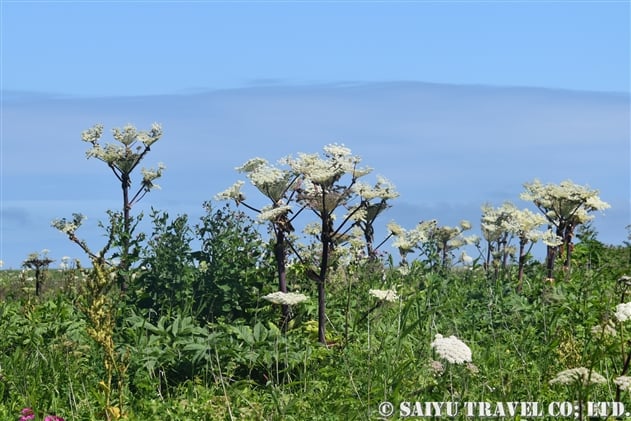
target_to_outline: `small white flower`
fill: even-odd
[[[614,314],[617,320],[621,322],[625,322],[631,318],[631,302],[627,302],[629,303],[624,303],[616,305],[616,310],[615,314]]]
[[[541,237],[542,242],[547,246],[553,247],[557,247],[563,244],[563,239],[557,235],[550,229],[549,229],[543,233]]]
[[[224,191],[216,195],[214,199],[218,201],[225,200],[236,200],[237,204],[245,200],[245,196],[243,194],[240,190],[244,183],[244,182],[239,180],[230,187]]]
[[[303,294],[297,293],[287,293],[279,291],[277,292],[271,293],[264,296],[262,298],[275,304],[286,305],[294,305],[305,301],[309,298]]]
[[[103,125],[99,124],[98,124],[83,132],[82,133],[82,140],[88,142],[97,142],[100,138],[102,136],[103,130]]]
[[[472,353],[470,348],[463,342],[455,336],[451,336],[446,338],[440,334],[436,334],[434,340],[431,344],[431,346],[437,353],[440,357],[446,359],[448,362],[456,364],[463,364],[472,361]]]
[[[631,377],[627,376],[622,376],[615,378],[613,381],[622,391],[631,389]]]
[[[441,375],[444,371],[445,369],[443,365],[440,361],[432,360],[429,364],[430,369],[437,375]]]
[[[334,157],[343,157],[348,156],[351,154],[351,150],[343,144],[339,144],[333,143],[335,144],[331,144],[324,146],[324,150],[327,155]]]
[[[390,302],[394,302],[398,301],[399,297],[395,291],[390,289],[386,290],[373,289],[369,289],[369,294],[381,300],[387,301]]]
[[[291,211],[291,205],[283,205],[277,207],[267,206],[263,208],[261,212],[258,216],[258,220],[261,222],[268,221],[277,221],[279,217],[285,215]]]
[[[599,325],[593,326],[591,330],[592,334],[597,335],[612,336],[616,336],[617,332],[613,323],[611,320],[607,320],[607,321]]]
[[[401,275],[406,276],[410,273],[410,268],[407,264],[403,264],[399,266],[398,265],[397,270]]]
[[[627,275],[622,275],[617,281],[617,282],[622,284],[625,286],[631,286],[631,277]]]
[[[472,266],[473,264],[473,259],[471,256],[467,255],[465,251],[462,251],[460,258],[460,261],[466,266]]]
[[[164,169],[166,168],[163,163],[159,163],[157,169],[151,169],[141,168],[141,172],[143,176],[143,186],[147,189],[160,189],[159,185],[153,183],[154,180],[161,177]]]
[[[405,230],[399,225],[396,222],[392,221],[387,224],[387,228],[390,233],[395,236],[400,236],[405,234]]]
[[[136,138],[138,133],[135,127],[128,123],[122,130],[119,128],[112,128],[112,132],[114,139],[122,143],[126,146],[130,146],[134,142]]]
[[[556,377],[549,381],[550,384],[562,384],[567,385],[569,384],[580,383],[584,385],[591,384],[599,384],[606,383],[606,380],[603,376],[596,372],[583,367],[579,367],[562,371],[557,374]]]

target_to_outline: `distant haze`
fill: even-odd
[[[163,188],[149,193],[136,211],[153,207],[173,215],[188,213],[193,224],[202,213],[201,204],[243,177],[233,169],[250,158],[260,156],[272,161],[297,152],[320,152],[327,143],[343,143],[375,170],[368,180],[380,174],[395,183],[401,195],[378,223],[384,226],[392,218],[408,229],[421,220],[437,218],[441,225],[456,225],[462,218],[472,221],[474,233],[479,233],[480,206],[487,202],[497,206],[507,201],[533,209],[532,204],[519,199],[523,183],[539,178],[544,183],[568,180],[597,189],[612,209],[595,214],[594,225],[604,243],[619,244],[628,236],[624,226],[630,224],[630,111],[628,94],[529,88],[436,84],[414,82],[346,83],[296,86],[279,84],[161,96],[79,98],[11,91],[2,92],[2,236],[0,256],[6,267],[18,268],[29,253],[47,249],[57,262],[64,256],[83,258],[81,250],[50,226],[50,220],[80,212],[90,218],[78,233],[98,250],[104,239],[95,222],[105,219],[105,209],[120,209],[120,191],[116,180],[104,163],[84,158],[88,145],[80,140],[81,132],[98,122],[105,125],[104,141],[112,141],[110,129],[131,123],[141,130],[149,129],[153,122],[161,123],[165,133],[142,164],[150,168],[163,161],[167,168],[158,182]]]

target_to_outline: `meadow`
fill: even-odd
[[[90,324],[86,280],[90,271],[70,265],[67,269],[43,271],[42,291],[36,297],[33,270],[0,272],[0,332],[0,420],[16,420],[23,408],[33,408],[39,418],[52,413],[69,420],[116,419],[118,404],[122,403],[123,418],[132,420],[315,419],[379,419],[378,403],[392,401],[398,409],[401,402],[559,402],[621,402],[631,409],[628,391],[619,391],[613,379],[627,373],[631,352],[628,329],[613,316],[617,305],[628,300],[631,247],[605,246],[592,237],[576,244],[572,270],[559,269],[554,281],[547,278],[544,265],[534,260],[527,262],[522,290],[518,292],[514,264],[495,274],[477,263],[469,267],[435,268],[426,261],[414,260],[406,272],[387,261],[364,261],[334,268],[329,283],[327,344],[317,342],[317,306],[313,298],[291,307],[291,319],[283,332],[280,308],[260,298],[277,289],[268,245],[253,228],[254,221],[238,211],[222,208],[210,213],[206,224],[215,230],[206,243],[204,252],[217,255],[208,265],[199,265],[186,243],[193,231],[182,216],[172,221],[159,218],[143,257],[143,268],[135,269],[137,283],[124,294],[113,288],[115,322],[112,337],[118,359],[109,386],[104,351],[86,331]],[[457,336],[472,349],[472,362],[454,365],[440,358],[430,345],[437,334]],[[581,366],[605,377],[605,383],[550,384],[560,371]],[[289,271],[293,290],[314,298],[316,289],[295,264]],[[394,301],[381,300],[369,294],[369,290],[396,287],[397,297]],[[107,388],[118,389],[108,397]]]
[[[108,243],[97,251],[80,239],[81,214],[51,223],[90,258],[90,268],[66,257],[55,263],[45,250],[25,257],[23,271],[0,271],[0,420],[370,420],[414,417],[469,419],[624,419],[631,410],[629,366],[631,362],[631,334],[626,323],[631,317],[631,244],[602,244],[587,215],[606,206],[593,191],[568,183],[558,185],[526,184],[526,195],[542,212],[521,211],[508,204],[481,208],[482,239],[465,235],[472,223],[463,220],[458,227],[442,226],[432,219],[407,230],[390,221],[387,240],[374,239],[374,226],[397,193],[385,178],[369,185],[359,179],[370,172],[359,167],[359,160],[341,145],[328,145],[324,155],[304,155],[282,161],[289,169],[281,169],[255,158],[238,169],[270,203],[258,208],[248,203],[239,182],[205,204],[206,214],[197,221],[155,209],[149,215],[151,231],[139,233],[132,206],[153,188],[163,169],[145,170],[137,194],[131,188],[131,174],[161,134],[158,126],[144,133],[129,127],[113,131],[119,147],[100,148],[101,127],[84,132],[83,140],[93,145],[88,155],[106,163],[122,183],[124,206],[120,211],[108,211],[109,219],[101,225]],[[534,259],[528,248],[540,240],[548,246],[545,262]],[[298,218],[309,215],[313,223],[304,224],[304,236],[295,227]],[[474,245],[478,253],[469,257],[462,249]],[[555,229],[538,230],[547,223]]]

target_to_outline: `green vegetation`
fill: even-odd
[[[391,184],[380,178],[374,186],[359,181],[358,161],[344,148],[335,145],[324,159],[304,154],[271,179],[247,166],[251,182],[273,202],[254,219],[245,212],[258,210],[245,202],[239,184],[221,194],[237,205],[205,203],[206,213],[198,222],[153,209],[151,233],[135,233],[136,218],[127,212],[110,212],[107,246],[95,253],[76,236],[82,216],[54,223],[92,259],[90,269],[63,259],[63,269],[49,269],[47,253],[28,256],[23,271],[0,271],[0,419],[129,420],[382,420],[383,401],[394,403],[394,420],[401,415],[433,415],[413,402],[451,402],[460,404],[458,419],[466,419],[464,402],[504,402],[538,402],[545,413],[552,402],[571,402],[578,418],[587,420],[591,402],[622,402],[630,412],[631,306],[631,246],[601,244],[585,212],[558,230],[564,237],[554,237],[555,232],[534,231],[533,216],[512,206],[482,208],[486,246],[462,233],[472,227],[466,220],[453,229],[428,220],[409,230],[390,222],[388,228],[400,257],[384,253],[372,227],[396,195]],[[547,238],[548,253],[558,264],[534,260],[525,245]],[[306,224],[307,236],[296,234],[297,216],[315,215],[316,226]],[[125,146],[133,144],[135,129],[115,132]],[[480,255],[470,258],[460,249],[467,244],[477,245]],[[591,195],[587,212],[605,206]],[[125,187],[142,154],[125,175]],[[144,178],[149,183],[159,176],[155,171]],[[152,186],[144,183],[139,192],[146,192]],[[283,185],[276,193],[268,188]]]

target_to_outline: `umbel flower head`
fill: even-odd
[[[625,287],[627,287],[631,286],[631,277],[627,275],[622,275],[617,281],[619,284]]]
[[[282,217],[287,215],[291,210],[291,206],[289,205],[271,206],[271,205],[263,208],[257,218],[260,222],[267,221],[278,221]]]
[[[277,292],[271,293],[264,296],[262,298],[275,304],[284,305],[293,305],[298,304],[308,299],[308,297],[303,294],[297,293],[287,293],[279,291]]]
[[[463,364],[472,361],[472,353],[470,348],[463,342],[455,336],[444,337],[440,334],[436,334],[434,340],[431,344],[431,346],[437,353],[440,357],[454,364]]]
[[[235,182],[232,186],[220,193],[214,196],[214,200],[220,201],[223,200],[234,200],[237,205],[245,200],[245,195],[241,192],[241,188],[245,182],[240,180]]]
[[[600,324],[592,327],[591,333],[595,335],[610,336],[615,336],[617,333],[615,326],[612,320],[608,320]]]
[[[370,289],[369,294],[381,300],[390,302],[394,302],[398,301],[399,297],[395,291],[390,289],[386,290],[374,289]]]
[[[271,165],[264,158],[254,158],[249,160],[240,167],[235,168],[237,171],[245,173],[252,183],[257,189],[274,203],[279,202],[292,187],[296,179],[295,175],[290,171],[281,169]]]
[[[152,182],[156,179],[161,177],[164,169],[166,168],[163,163],[158,163],[158,169],[150,169],[142,168],[141,172],[143,176],[143,180],[142,182],[143,186],[147,191],[153,189],[160,189],[160,186]]]
[[[575,224],[583,224],[594,218],[588,212],[601,211],[610,207],[610,205],[600,199],[598,190],[591,190],[588,186],[582,186],[575,184],[570,180],[563,181],[559,184],[543,184],[536,179],[531,183],[524,184],[525,191],[520,196],[523,200],[532,201],[545,215],[549,221],[558,226],[561,221],[572,222]]]
[[[59,230],[68,235],[74,235],[75,232],[81,225],[86,218],[84,215],[77,213],[73,213],[73,217],[72,221],[67,220],[66,218],[56,219],[52,221],[51,225],[55,228]]]
[[[616,306],[616,310],[614,315],[618,321],[623,322],[628,321],[631,317],[631,302],[627,302],[629,303],[623,303],[619,304]]]
[[[82,140],[92,145],[91,148],[85,153],[88,158],[94,157],[106,163],[116,173],[119,178],[122,176],[127,177],[136,167],[149,150],[152,144],[159,140],[163,133],[160,124],[154,123],[149,131],[138,131],[133,125],[127,125],[122,128],[116,128],[112,129],[112,136],[118,143],[109,143],[102,146],[99,142],[103,134],[103,125],[98,124],[89,129],[82,132]],[[164,167],[163,166],[156,170],[145,170],[143,174],[145,188],[150,189],[155,184],[151,183],[154,179],[159,178]]]
[[[603,376],[596,372],[583,367],[579,367],[560,371],[554,378],[549,381],[550,384],[559,384],[568,385],[578,383],[583,385],[594,384],[599,384],[606,383],[606,380]]]
[[[623,391],[631,389],[631,377],[627,376],[620,376],[616,378],[612,381]]]

